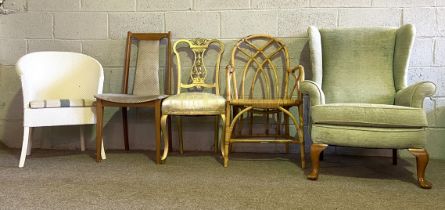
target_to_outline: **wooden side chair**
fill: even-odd
[[[22,150],[19,163],[19,167],[24,167],[26,156],[31,154],[32,140],[32,130],[37,127],[96,124],[94,101],[94,94],[102,93],[103,83],[103,69],[100,63],[95,59],[89,56],[83,54],[70,52],[34,52],[26,55],[19,59],[16,66],[19,75],[21,79],[23,93],[24,117],[23,122],[24,130]],[[85,141],[82,126],[80,126],[80,145],[81,151],[85,151]],[[97,156],[105,159],[105,154],[103,151],[103,144],[98,144]]]
[[[227,73],[226,122],[225,126],[226,130],[223,153],[224,161],[224,167],[228,167],[229,153],[233,143],[282,143],[286,145],[286,151],[288,150],[287,145],[292,144],[300,144],[301,167],[305,168],[305,154],[303,137],[302,100],[299,85],[304,79],[304,68],[300,65],[291,70],[287,47],[280,41],[268,35],[251,35],[240,40],[236,43],[232,51],[230,64],[226,69]],[[266,116],[266,128],[264,133],[253,133],[252,128],[253,114]],[[249,115],[250,121],[249,131],[247,135],[242,133],[242,124],[241,120],[245,114]],[[296,129],[296,136],[291,136],[289,130],[289,118],[291,119]],[[276,123],[275,132],[269,131],[270,119],[274,119]],[[300,117],[295,117],[289,110],[293,107],[298,107]],[[282,128],[281,114],[284,114],[284,124],[285,131],[281,132]],[[235,127],[239,128],[239,132],[235,132]],[[238,78],[241,82],[236,82]]]
[[[218,148],[218,143],[219,117],[221,117],[224,126],[225,117],[224,112],[225,101],[224,97],[220,96],[219,89],[219,74],[221,58],[224,51],[224,44],[220,41],[216,39],[198,39],[188,40],[179,40],[174,44],[173,49],[177,63],[177,94],[169,97],[162,102],[162,115],[161,119],[162,129],[164,135],[165,149],[161,160],[166,160],[169,147],[169,135],[166,131],[166,124],[168,116],[177,116],[178,118],[180,153],[183,153],[182,123],[179,116],[216,116],[215,126],[214,147],[215,153]],[[193,55],[192,61],[193,61],[188,79],[185,81],[182,80],[182,69],[180,53],[178,51],[179,47],[190,49]],[[206,51],[211,47],[217,51],[215,68],[214,73],[214,82],[207,82],[208,74],[205,64]],[[214,91],[212,92],[205,92],[204,90]]]
[[[127,107],[154,107],[155,111],[156,151],[156,163],[160,164],[160,143],[161,133],[160,129],[161,107],[161,101],[168,96],[160,93],[160,85],[158,73],[160,68],[160,43],[163,39],[167,40],[167,49],[165,53],[165,77],[167,77],[167,87],[169,87],[170,83],[171,55],[171,36],[170,32],[166,33],[136,33],[128,32],[126,47],[123,86],[122,94],[99,94],[95,96],[97,100],[96,106],[97,112],[97,124],[96,149],[99,150],[102,143],[103,123],[103,112],[105,106],[117,107],[121,107],[123,120],[124,138],[125,150],[129,150],[127,112]],[[133,41],[137,42],[138,48],[137,59],[132,94],[129,89],[130,60],[131,56],[131,48]],[[99,154],[95,161],[101,161]],[[167,94],[169,92],[169,88],[167,88]]]

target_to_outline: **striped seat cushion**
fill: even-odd
[[[53,108],[74,107],[92,107],[94,104],[95,100],[93,99],[48,99],[46,100],[36,100],[32,101],[29,103],[29,107],[33,109],[46,108]]]

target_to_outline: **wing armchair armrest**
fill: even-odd
[[[325,102],[325,96],[322,90],[318,84],[314,82],[309,80],[306,80],[301,83],[301,90],[302,94],[306,94],[309,95],[310,98],[311,106],[313,106],[326,103]]]
[[[427,97],[431,96],[435,93],[436,89],[436,87],[434,83],[425,81],[426,82],[420,82],[409,86],[405,88],[398,91],[395,96],[395,105],[414,107],[421,108],[423,107],[423,102],[425,97]]]

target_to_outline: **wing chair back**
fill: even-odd
[[[35,52],[24,56],[17,62],[17,69],[22,81],[22,85],[24,101],[24,107],[29,109],[29,102],[33,100],[56,99],[70,98],[71,99],[94,99],[94,95],[102,92],[103,76],[103,70],[101,65],[98,61],[91,57],[83,54],[70,52]]]
[[[314,27],[309,27],[309,46],[311,49],[311,56],[313,76],[313,80],[320,85],[325,95],[326,103],[363,103],[386,104],[394,104],[394,97],[396,92],[406,86],[406,73],[408,65],[410,51],[412,47],[415,33],[415,28],[411,25],[406,25],[399,28],[359,28],[327,29],[319,30]]]

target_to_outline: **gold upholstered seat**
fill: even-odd
[[[162,106],[162,110],[164,114],[180,114],[184,113],[202,115],[200,114],[206,113],[210,115],[216,115],[224,113],[225,107],[225,98],[219,95],[214,94],[210,93],[200,92],[190,92],[186,93],[182,93],[177,95],[171,96],[164,100]]]

